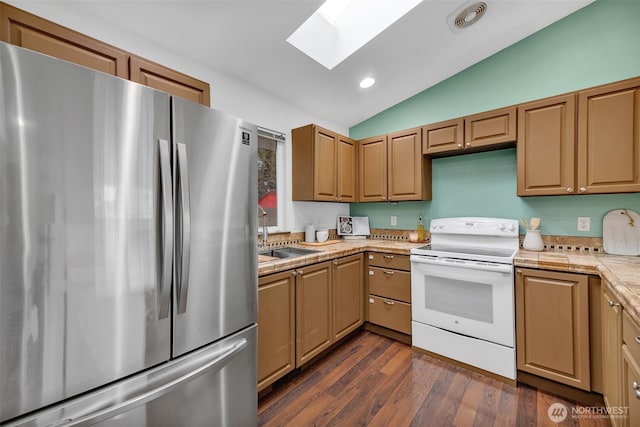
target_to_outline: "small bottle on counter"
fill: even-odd
[[[421,242],[425,241],[425,229],[424,227],[422,215],[418,215],[418,222],[416,230],[417,232],[417,238],[419,242]]]

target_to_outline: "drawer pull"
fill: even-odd
[[[640,401],[640,391],[636,390],[636,399],[639,399]]]
[[[636,336],[635,339],[636,343],[639,344],[640,344],[640,336]]]
[[[383,258],[386,259],[394,259],[394,256],[392,255],[383,255]]]
[[[394,272],[392,271],[384,271],[383,273],[386,275],[392,276],[393,274],[394,276]]]
[[[632,386],[633,390],[637,390],[636,391],[640,390],[640,385],[635,381],[633,381]]]
[[[392,301],[383,300],[384,304],[389,305],[394,305],[394,302]]]
[[[610,307],[615,307],[620,306],[620,303],[615,302],[611,300],[610,301],[609,299],[608,304]]]

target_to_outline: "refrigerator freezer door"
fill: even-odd
[[[174,158],[176,206],[175,294],[174,315],[174,357],[207,344],[256,322],[257,304],[257,132],[255,126],[236,118],[185,100],[172,98]]]
[[[219,342],[143,373],[66,403],[17,420],[6,427],[69,426],[83,426],[94,425],[104,427],[138,426],[142,427],[209,426],[256,426],[257,414],[256,371],[256,327],[255,325]]]
[[[170,219],[173,202],[170,176],[165,173],[170,167],[170,145],[161,159],[161,140],[170,141],[169,98],[166,94],[0,42],[0,318],[0,423],[170,359],[170,327],[169,292],[162,292],[162,256],[172,259],[172,227],[163,226]],[[170,178],[162,194],[161,175]],[[169,211],[161,214],[164,205]]]

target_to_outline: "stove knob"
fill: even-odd
[[[508,226],[508,230],[512,232],[513,231],[516,229],[515,225],[512,223],[511,222]]]
[[[438,226],[439,225],[435,222],[432,222],[431,224],[431,228],[432,230],[436,230]]]
[[[438,226],[440,230],[444,229],[445,225],[443,224],[439,224]]]
[[[505,229],[506,228],[504,223],[500,223],[498,226],[499,230],[504,231]]]

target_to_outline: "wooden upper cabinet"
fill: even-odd
[[[431,155],[441,153],[445,153],[457,150],[462,149],[464,145],[464,118],[455,119],[428,125],[422,127],[422,134],[423,138],[422,145],[422,154]]]
[[[588,194],[601,193],[640,192],[640,77],[578,92],[578,192]]]
[[[11,6],[0,2],[0,40],[15,45],[45,54],[102,72],[127,79],[129,75],[127,60],[127,52],[77,32]]]
[[[589,314],[589,284],[587,275],[518,268],[516,278],[516,329],[517,369],[588,391],[591,391]]]
[[[12,44],[112,75],[126,79],[208,106],[210,105],[210,88],[209,84],[150,61],[130,54],[125,51],[70,29],[11,6],[0,2],[0,40]]]
[[[186,99],[206,106],[210,106],[210,87],[208,83],[199,80],[161,65],[136,56],[131,56],[129,60],[129,66],[130,80]]]
[[[465,117],[465,135],[464,142],[467,149],[506,143],[511,143],[516,141],[517,134],[516,119],[517,112],[515,106],[481,113]]]
[[[358,183],[359,187],[358,192],[360,202],[368,202],[383,201],[387,200],[387,135],[378,136],[358,141],[359,176]]]
[[[548,195],[555,194],[572,194],[575,190],[575,161],[576,94],[571,94],[540,100],[518,106],[517,176],[517,195],[522,196]]]
[[[312,201],[357,202],[357,188],[356,184],[357,172],[357,159],[356,142],[350,139],[316,125],[311,124],[292,130],[292,180],[293,200]]]
[[[422,137],[421,128],[414,128],[393,133],[387,135],[388,152],[387,168],[388,166],[387,200],[392,201],[419,200],[431,200],[431,160],[422,156]]]
[[[357,159],[357,142],[344,136],[338,135],[337,158],[337,197],[339,202],[355,202],[358,200],[357,193],[357,170],[358,166]]]

